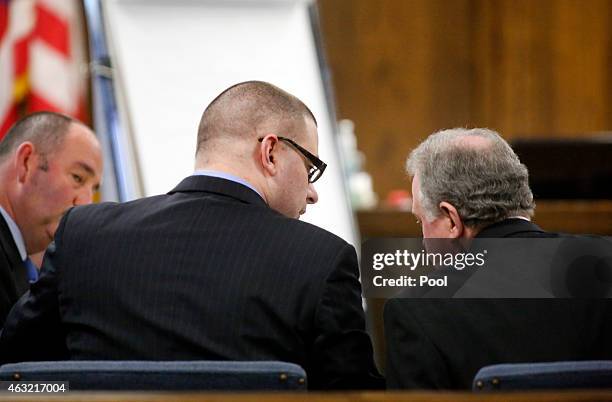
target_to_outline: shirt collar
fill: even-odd
[[[20,255],[23,262],[27,257],[26,248],[24,240],[19,228],[12,218],[5,210],[5,209],[0,206],[0,212],[2,215],[8,226],[14,241],[16,245]]]
[[[522,216],[514,216],[507,218],[510,219],[520,219],[530,222],[531,220],[529,218]]]
[[[250,183],[244,179],[234,175],[225,172],[213,170],[200,169],[202,170],[196,170],[192,175],[199,175],[215,177],[224,179],[232,181],[243,185],[249,188],[254,191],[263,199],[261,193]]]

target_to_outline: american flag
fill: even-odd
[[[4,135],[10,126],[21,116],[35,111],[48,110],[64,113],[85,121],[89,120],[86,105],[87,83],[85,41],[83,30],[81,3],[79,0],[0,0],[0,138]]]

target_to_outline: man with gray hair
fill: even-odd
[[[477,128],[444,130],[432,135],[415,149],[409,156],[407,164],[408,173],[413,177],[412,189],[413,197],[412,212],[421,223],[424,238],[447,238],[474,237],[487,226],[500,223],[521,225],[523,230],[534,232],[542,232],[537,226],[528,223],[534,212],[535,206],[532,193],[529,187],[527,169],[520,161],[509,145],[494,131]]]
[[[38,277],[37,269],[27,256],[43,251],[50,243],[61,218],[69,207],[90,203],[99,184],[102,170],[102,159],[100,146],[93,132],[80,122],[62,114],[51,112],[39,112],[27,116],[13,125],[0,144],[0,329],[10,309],[17,300]]]
[[[387,350],[387,388],[469,389],[475,373],[485,365],[500,363],[610,358],[610,350],[601,334],[609,332],[609,314],[603,301],[549,299],[543,300],[514,299],[450,300],[396,298],[386,302],[384,315]],[[424,239],[466,240],[477,238],[551,238],[559,235],[546,232],[530,221],[535,209],[532,192],[528,186],[528,171],[505,140],[492,130],[456,128],[433,133],[411,153],[407,162],[407,169],[412,179],[412,212],[420,223]]]

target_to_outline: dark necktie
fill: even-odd
[[[37,281],[38,277],[38,270],[34,263],[33,263],[29,257],[24,260],[24,265],[25,265],[29,283],[33,283]]]

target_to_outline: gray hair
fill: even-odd
[[[30,141],[37,147],[37,151],[41,156],[43,170],[46,170],[47,156],[57,150],[61,146],[65,136],[68,132],[71,124],[81,124],[80,122],[68,116],[59,113],[46,111],[31,114],[21,119],[12,126],[0,143],[0,161],[6,160],[17,148],[21,144],[26,141]]]
[[[418,175],[420,186],[420,194],[413,194],[421,201],[426,219],[430,221],[440,215],[439,204],[443,201],[449,202],[456,208],[465,225],[471,227],[480,227],[497,222],[512,216],[533,217],[535,206],[532,193],[528,183],[528,171],[506,141],[496,132],[488,129],[478,128],[473,129],[455,128],[437,132],[431,135],[415,149],[410,154],[407,161],[407,171],[412,176]],[[478,146],[469,140],[481,138],[484,145]]]

